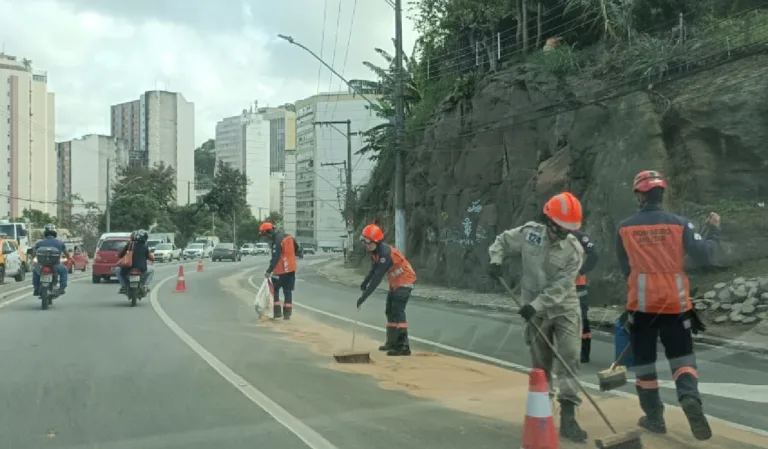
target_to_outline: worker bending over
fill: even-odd
[[[268,268],[265,273],[266,278],[271,278],[274,289],[274,302],[273,306],[274,318],[283,317],[284,320],[290,320],[292,313],[292,294],[295,288],[297,263],[296,265],[296,257],[299,247],[292,235],[277,231],[272,223],[266,221],[260,225],[259,230],[260,235],[267,238],[270,242],[272,249],[272,257]],[[281,289],[284,293],[285,300],[281,308],[280,295]]]
[[[417,278],[409,262],[398,249],[383,242],[385,233],[375,224],[369,224],[363,229],[361,238],[372,258],[372,268],[361,284],[362,295],[357,301],[358,309],[376,289],[386,275],[388,279],[390,288],[387,294],[385,312],[387,320],[386,329],[386,341],[384,345],[380,346],[378,350],[387,351],[388,356],[407,356],[411,354],[408,336],[408,328],[405,311],[407,303]]]
[[[594,243],[587,234],[580,231],[574,231],[573,233],[579,241],[585,253],[585,260],[576,279],[576,289],[580,304],[582,321],[581,348],[581,355],[580,359],[581,363],[589,363],[591,351],[591,329],[588,314],[589,308],[587,282],[586,274],[596,267],[598,260],[598,253]]]
[[[686,253],[703,264],[712,264],[716,241],[719,237],[720,216],[713,212],[708,219],[710,230],[707,240],[697,233],[692,221],[665,211],[662,207],[663,195],[667,185],[661,173],[654,171],[642,171],[634,178],[633,189],[640,206],[639,211],[619,224],[618,230],[617,253],[620,267],[627,278],[628,286],[627,309],[629,313],[630,340],[633,349],[637,392],[641,408],[645,414],[639,421],[639,426],[659,434],[667,433],[663,414],[664,406],[660,398],[656,369],[657,341],[660,338],[674,378],[678,399],[687,418],[693,435],[697,440],[707,440],[713,435],[703,411],[702,402],[698,387],[698,379],[692,335],[705,329],[693,308],[689,295],[689,281],[684,271],[684,258]]]
[[[585,258],[582,246],[572,232],[582,228],[582,208],[578,199],[570,192],[563,192],[549,199],[544,206],[541,219],[501,233],[489,249],[490,260],[489,273],[494,278],[501,278],[501,266],[504,256],[521,254],[523,271],[520,282],[523,306],[518,313],[526,320],[525,339],[530,348],[533,367],[544,370],[551,389],[552,383],[553,352],[532,324],[536,324],[551,342],[556,342],[558,352],[577,376],[580,370],[581,322],[581,313],[575,282]],[[561,405],[560,436],[575,442],[585,442],[588,436],[575,420],[575,409],[581,402],[577,380],[561,367],[558,377],[560,388],[558,399]]]

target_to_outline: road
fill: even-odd
[[[269,329],[257,329],[250,303],[229,300],[217,279],[256,263],[250,257],[241,263],[207,262],[203,273],[194,272],[194,264],[185,264],[188,293],[172,293],[176,264],[157,269],[156,284],[152,297],[131,309],[114,284],[91,285],[89,276],[73,275],[67,295],[56,300],[49,311],[40,311],[39,303],[28,295],[30,288],[11,283],[0,287],[0,350],[5,360],[0,378],[0,395],[5,403],[0,412],[0,439],[2,446],[16,449],[59,448],[150,449],[154,448],[219,449],[262,447],[328,449],[361,447],[387,449],[393,447],[489,448],[506,447],[510,441],[519,441],[519,429],[501,422],[456,411],[403,393],[383,390],[366,377],[346,375],[325,368],[319,356],[278,338]]]

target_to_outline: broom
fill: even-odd
[[[357,327],[359,322],[358,315],[356,315],[352,335],[351,351],[346,351],[334,354],[333,356],[337,363],[370,363],[370,352],[355,352],[355,340]],[[358,313],[360,309],[358,308]]]
[[[619,388],[627,384],[626,367],[619,364],[630,347],[630,343],[627,343],[624,349],[616,360],[610,366],[607,370],[604,370],[597,373],[598,380],[600,391],[608,391]]]
[[[583,394],[589,401],[598,413],[607,426],[614,435],[594,440],[598,449],[642,449],[642,443],[639,431],[630,431],[619,434],[610,421],[591,395],[587,391],[578,378],[572,369],[559,353],[546,335],[537,324],[533,322],[529,322],[534,328],[558,360],[563,367],[574,380]],[[513,300],[519,307],[523,307],[514,295],[512,290],[502,278],[498,280],[511,296]]]

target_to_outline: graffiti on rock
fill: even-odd
[[[472,247],[479,243],[483,242],[489,237],[483,227],[475,224],[477,220],[477,215],[484,209],[479,199],[472,202],[466,210],[466,213],[459,226],[445,226],[437,230],[429,227],[426,231],[426,239],[429,243],[450,244],[455,244],[466,247]],[[440,216],[444,222],[449,218],[445,212],[441,212]]]

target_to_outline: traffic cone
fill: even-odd
[[[560,449],[559,441],[553,417],[552,406],[550,402],[547,380],[544,370],[539,369],[532,369],[529,376],[529,390],[527,400],[527,407],[523,430],[522,449]]]
[[[178,276],[176,285],[175,292],[186,292],[186,285],[184,275],[183,265],[180,265],[179,268]]]
[[[203,270],[203,264],[202,259],[198,259],[197,272],[202,272]]]

